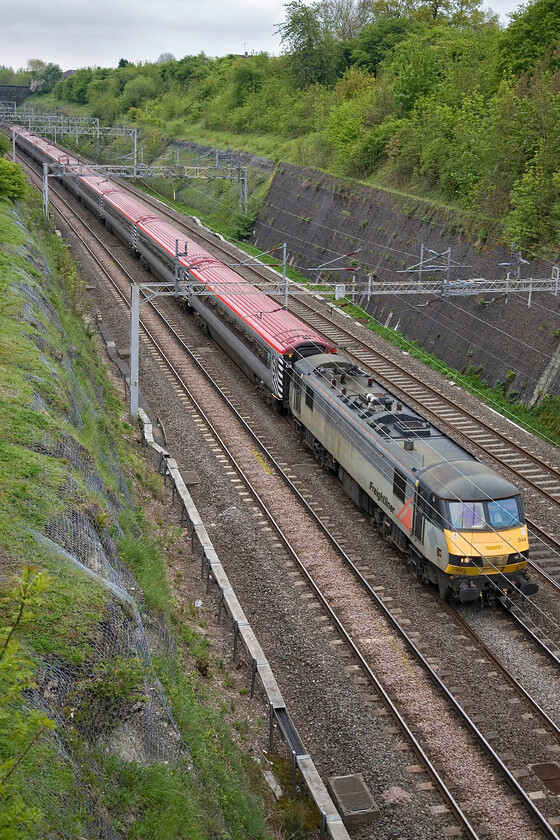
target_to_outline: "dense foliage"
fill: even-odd
[[[53,90],[58,81],[62,79],[63,75],[62,71],[59,65],[52,63],[46,63],[39,59],[28,59],[27,68],[14,69],[0,64],[0,84],[5,85],[16,85],[29,87],[32,92],[38,92],[47,93]]]
[[[313,163],[334,173],[374,180],[378,183],[423,194],[504,220],[509,237],[522,247],[540,243],[554,249],[560,242],[560,165],[560,7],[555,0],[533,0],[513,14],[509,26],[502,28],[493,14],[481,12],[479,0],[324,0],[310,5],[294,0],[286,5],[286,18],[278,27],[285,53],[276,58],[261,54],[210,59],[203,54],[137,65],[121,60],[117,69],[82,69],[55,87],[58,100],[85,104],[104,121],[127,119],[159,128],[170,135],[187,135],[194,123],[214,132],[245,133],[300,139],[294,146],[295,163]]]
[[[1,133],[0,138],[0,196],[4,196],[9,199],[16,200],[24,197],[27,191],[27,182],[20,166],[12,162],[7,160],[4,156],[8,149],[10,144],[5,135]]]
[[[0,840],[38,840],[42,838],[123,837],[154,840],[270,840],[261,802],[262,782],[255,758],[241,751],[231,736],[232,728],[240,742],[261,727],[258,717],[226,701],[222,686],[234,687],[238,672],[226,664],[205,634],[201,610],[190,609],[186,577],[190,562],[190,542],[167,518],[168,502],[160,483],[142,456],[97,351],[95,334],[84,321],[83,287],[67,247],[43,218],[38,201],[20,206],[18,216],[11,201],[0,196],[0,390],[0,559]],[[132,498],[133,485],[154,516],[153,528]],[[163,690],[172,710],[177,732],[159,699]],[[280,807],[269,820],[275,829],[284,819]],[[33,237],[24,223],[34,217],[39,228]],[[172,558],[179,570],[173,581],[168,575]],[[149,642],[142,627],[150,627]]]

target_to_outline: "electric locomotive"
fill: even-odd
[[[480,462],[376,382],[371,376],[343,356],[319,355],[295,362],[289,403],[297,430],[325,467],[337,473],[350,497],[369,514],[381,534],[405,553],[412,570],[420,580],[438,585],[441,596],[447,599],[493,603],[497,597],[518,593],[533,595],[539,588],[527,579],[529,544],[521,497],[517,488]]]

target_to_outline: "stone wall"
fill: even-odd
[[[30,90],[28,86],[12,85],[0,85],[0,101],[12,102],[16,102],[16,105],[21,105],[26,98],[31,94]]]
[[[406,276],[397,272],[419,263],[421,246],[441,254],[451,245],[453,262],[463,267],[452,270],[451,279],[481,277],[489,279],[504,278],[507,268],[500,263],[510,263],[513,273],[518,267],[508,247],[495,244],[499,234],[498,225],[403,195],[337,179],[314,170],[284,164],[277,169],[255,225],[253,243],[265,249],[287,241],[290,262],[303,273],[360,247],[361,252],[334,265],[347,266],[353,258],[378,280],[395,281]],[[504,296],[441,299],[424,296],[373,296],[367,309],[382,323],[398,329],[406,338],[415,340],[460,371],[470,364],[481,369],[481,376],[491,385],[509,379],[509,387],[527,402],[541,393],[560,394],[560,301],[551,294],[533,294],[530,309],[527,305],[527,295],[510,295],[507,304]],[[551,264],[534,261],[522,267],[524,277],[551,277]],[[352,272],[330,271],[329,282],[348,282]],[[308,272],[310,280],[318,273]]]

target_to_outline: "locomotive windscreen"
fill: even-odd
[[[503,499],[488,501],[448,501],[449,521],[452,529],[457,531],[464,530],[502,529],[516,527],[522,524],[522,516],[519,503],[521,497],[512,497]]]

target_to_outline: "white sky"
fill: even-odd
[[[210,56],[262,51],[280,54],[279,36],[274,33],[275,26],[284,19],[284,0],[139,0],[51,0],[47,3],[36,0],[0,0],[0,64],[17,68],[26,67],[28,59],[35,58],[58,64],[65,70],[89,66],[115,67],[121,57],[133,62],[156,60],[161,53],[171,52],[177,59],[203,51]],[[517,0],[484,0],[484,6],[499,14],[503,23],[507,24],[507,14],[517,9],[520,4]]]

